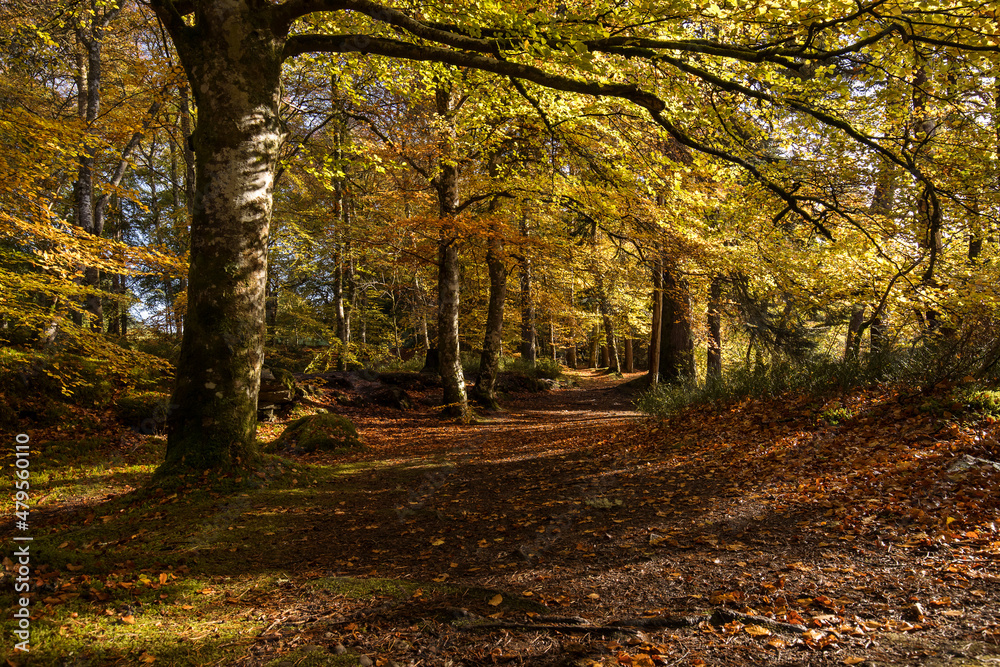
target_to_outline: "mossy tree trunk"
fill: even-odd
[[[259,456],[255,442],[257,401],[264,346],[267,249],[275,165],[282,134],[278,113],[283,36],[273,34],[269,13],[256,11],[253,2],[209,2],[197,11],[194,25],[187,25],[166,1],[153,4],[169,31],[188,74],[201,121],[193,134],[196,168],[188,290],[189,301],[170,412],[167,452],[162,472],[247,466]]]

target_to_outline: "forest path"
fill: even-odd
[[[996,501],[957,505],[947,471],[956,450],[919,415],[900,426],[899,415],[910,412],[890,395],[857,396],[866,416],[840,428],[816,421],[823,402],[807,396],[695,409],[665,423],[635,414],[621,379],[582,372],[578,387],[507,399],[504,410],[473,424],[444,423],[434,409],[349,411],[369,449],[350,456],[310,456],[301,460],[342,471],[307,488],[278,531],[276,548],[252,555],[253,569],[283,569],[300,586],[289,598],[304,614],[335,607],[339,623],[366,628],[365,634],[334,634],[387,664],[493,664],[512,661],[538,665],[629,664],[832,664],[908,664],[953,650],[956,641],[996,635],[1000,622],[1000,580],[994,558]],[[632,645],[596,633],[571,640],[557,632],[513,629],[473,634],[450,625],[456,613],[531,626],[533,613],[580,617],[597,626],[626,618],[705,615],[720,607],[809,627],[808,633],[786,637],[748,621],[690,631],[651,629]],[[368,582],[370,597],[344,599],[345,582]],[[988,526],[960,533],[948,530],[957,515],[966,527]],[[1000,650],[977,647],[995,660]],[[898,639],[919,630],[920,640]],[[431,621],[434,632],[414,630]]]

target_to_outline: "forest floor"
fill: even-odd
[[[44,501],[32,515],[34,584],[41,586],[33,617],[32,663],[9,654],[8,664],[205,664],[283,667],[318,665],[852,665],[1000,665],[1000,472],[989,466],[952,470],[964,455],[1000,461],[999,429],[982,421],[963,421],[932,396],[883,387],[828,399],[799,396],[696,408],[665,422],[637,415],[620,379],[580,370],[575,388],[508,397],[504,410],[467,425],[442,421],[426,395],[419,410],[347,409],[368,448],[352,454],[276,458],[249,480],[203,480],[178,489],[150,490],[145,483],[162,449],[162,439],[123,432],[92,445],[104,473],[68,463],[39,480]],[[53,430],[32,465],[42,471],[75,436]],[[838,425],[819,417],[825,413],[851,416]],[[3,642],[13,645],[7,613]],[[265,427],[261,437],[274,437],[280,428]]]

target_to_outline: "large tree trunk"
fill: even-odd
[[[722,377],[722,337],[721,320],[722,298],[722,277],[715,274],[712,278],[710,285],[707,319],[708,329],[708,335],[706,374],[706,384],[712,384],[720,381]]]
[[[502,334],[506,293],[507,269],[502,257],[498,230],[494,230],[490,237],[486,259],[490,280],[489,300],[484,341],[478,377],[472,393],[474,399],[491,409],[498,409],[495,388],[500,366],[502,343]]]
[[[282,131],[279,116],[282,40],[273,34],[268,14],[255,12],[246,2],[211,3],[198,12],[196,27],[187,26],[159,2],[155,6],[170,33],[187,70],[201,121],[192,136],[196,155],[196,183],[192,221],[187,313],[169,419],[168,443],[163,472],[250,465],[259,457],[255,442],[257,402],[265,336],[264,316],[268,234],[272,208],[272,187]]]
[[[675,266],[665,259],[663,264],[662,279],[663,300],[661,329],[659,374],[661,382],[674,382],[695,376],[690,294],[687,285],[680,277]]]

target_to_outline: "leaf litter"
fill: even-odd
[[[61,634],[72,635],[83,621],[59,615],[59,608],[85,603],[127,630],[149,622],[149,610],[169,606],[189,641],[213,640],[224,649],[219,664],[266,665],[284,655],[311,665],[345,652],[376,665],[942,664],[987,664],[1000,658],[1000,598],[997,471],[990,466],[954,467],[961,457],[1000,461],[996,427],[983,421],[929,416],[919,409],[922,396],[883,388],[840,397],[856,417],[833,426],[820,419],[823,403],[805,395],[695,408],[665,422],[637,416],[613,379],[586,374],[579,388],[510,397],[507,410],[470,425],[441,422],[435,411],[347,410],[370,448],[347,456],[310,455],[276,465],[262,479],[295,479],[281,501],[219,496],[213,506],[220,519],[164,546],[169,554],[185,554],[186,564],[123,563],[98,577],[80,560],[37,573],[46,591],[42,615],[59,620]],[[133,526],[103,553],[153,539]],[[178,495],[165,494],[147,516],[167,521]],[[130,658],[151,664],[167,655],[157,646],[145,646]],[[78,512],[89,525],[110,516],[92,502]],[[353,472],[332,477],[314,474],[324,466]]]

